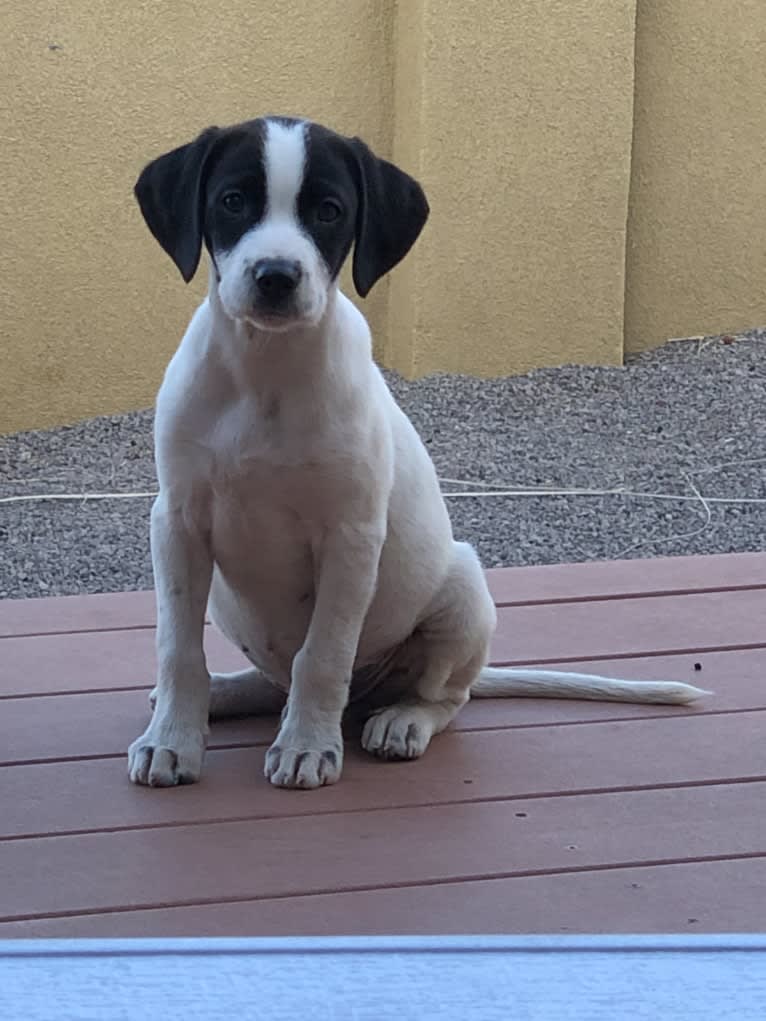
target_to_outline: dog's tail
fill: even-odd
[[[647,681],[633,681],[580,673],[552,671],[534,668],[499,668],[485,667],[471,688],[471,696],[479,698],[547,698],[685,705],[712,693],[681,682]]]

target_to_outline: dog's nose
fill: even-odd
[[[253,267],[253,275],[259,295],[270,304],[279,304],[289,297],[297,287],[301,277],[301,267],[298,262],[286,259],[276,258],[258,260]]]

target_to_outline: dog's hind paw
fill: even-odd
[[[371,754],[386,760],[411,760],[421,757],[428,746],[433,729],[430,725],[426,710],[422,707],[400,704],[384,708],[371,715],[364,726],[361,742],[364,749]]]

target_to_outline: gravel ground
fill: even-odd
[[[520,489],[514,495],[449,498],[456,536],[475,543],[486,566],[759,550],[766,548],[766,328],[726,338],[674,342],[632,360],[623,368],[566,367],[534,371],[521,377],[488,381],[445,375],[409,383],[388,374],[394,392],[423,437],[443,478],[466,481],[466,486],[445,483],[445,490]],[[128,499],[0,502],[0,597],[14,598],[152,587],[148,540],[150,497]],[[154,489],[150,411],[100,418],[69,427],[0,438],[0,497],[93,492],[147,492]],[[534,495],[541,488],[590,491],[564,495]]]

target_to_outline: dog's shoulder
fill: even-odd
[[[197,373],[200,367],[205,361],[213,325],[213,320],[208,298],[206,297],[195,311],[180,342],[166,368],[158,397],[158,402],[168,403],[173,401],[172,391],[186,384],[189,378]]]
[[[210,357],[213,320],[207,297],[198,307],[192,317],[180,343],[167,366],[155,403],[155,445],[158,458],[179,439],[204,432],[207,420],[214,415],[215,396],[222,382],[216,370],[215,360]]]

